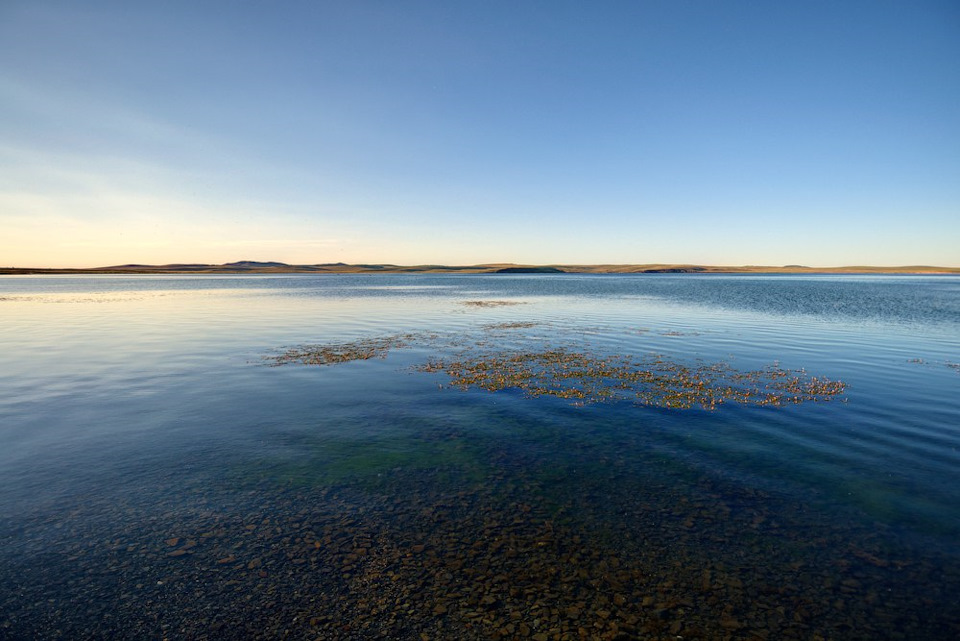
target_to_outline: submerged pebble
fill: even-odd
[[[18,567],[17,589],[0,597],[0,636],[7,638],[87,638],[496,639],[669,639],[882,638],[891,629],[912,630],[918,638],[947,638],[958,629],[949,611],[917,614],[909,591],[892,589],[913,583],[929,585],[931,602],[945,603],[960,579],[946,568],[904,557],[889,557],[870,531],[820,522],[822,516],[767,494],[704,480],[685,487],[669,476],[644,480],[642,492],[631,475],[618,480],[625,493],[595,503],[584,492],[552,505],[553,487],[530,460],[522,472],[511,474],[509,483],[472,485],[442,484],[434,474],[395,472],[388,491],[364,490],[350,483],[290,491],[266,482],[251,493],[196,495],[189,510],[179,500],[151,505],[150,513],[164,517],[142,520],[142,506],[118,503],[87,506],[85,515],[65,518],[60,562]],[[171,525],[192,545],[191,554],[169,555]],[[810,528],[822,532],[819,538],[803,536]]]

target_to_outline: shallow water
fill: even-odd
[[[547,638],[956,638],[960,630],[960,331],[960,278],[945,276],[452,275],[3,277],[0,289],[0,638]],[[577,406],[563,399],[450,388],[448,376],[414,370],[430,359],[479,347],[484,350],[563,349],[640,358],[654,354],[681,364],[722,363],[743,371],[776,365],[847,383],[843,399],[781,407],[721,406],[714,411],[669,409],[625,401]],[[420,338],[379,358],[322,366],[269,366],[269,358],[290,347],[372,339],[412,333]],[[507,301],[516,305],[476,306],[469,301]]]

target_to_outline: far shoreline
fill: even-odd
[[[308,265],[295,265],[277,262],[240,261],[226,264],[180,264],[158,265],[133,264],[92,268],[0,267],[0,275],[55,275],[86,274],[90,275],[211,274],[243,275],[248,274],[366,274],[374,273],[405,274],[421,273],[430,274],[448,273],[455,274],[785,274],[823,274],[960,275],[960,267],[947,267],[920,265],[887,267],[873,266],[814,267],[798,265],[776,266],[722,266],[683,264],[595,264],[589,265],[567,264],[536,265],[505,263],[493,263],[463,266],[429,265],[404,266],[389,264],[360,264],[328,263]]]

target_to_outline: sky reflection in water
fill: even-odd
[[[42,550],[74,550],[81,541],[110,540],[123,531],[137,550],[165,545],[154,520],[168,521],[167,532],[191,529],[213,512],[226,521],[254,512],[283,521],[297,505],[286,492],[297,492],[331,514],[373,511],[380,526],[419,523],[411,512],[382,512],[396,491],[421,496],[417,510],[440,510],[465,533],[476,525],[438,495],[451,496],[494,514],[506,505],[536,505],[520,539],[549,521],[596,545],[601,532],[616,533],[623,563],[639,563],[653,577],[659,571],[637,542],[678,550],[695,583],[721,570],[698,562],[699,554],[732,560],[745,551],[723,533],[748,527],[759,537],[748,556],[779,540],[778,556],[815,568],[844,561],[855,570],[828,580],[895,585],[902,595],[883,612],[871,612],[869,601],[849,617],[884,616],[904,630],[946,630],[942,617],[921,625],[905,614],[931,586],[886,575],[898,562],[939,569],[942,586],[958,579],[960,374],[960,279],[919,277],[516,277],[393,275],[382,276],[0,278],[0,390],[2,531],[8,564],[20,559],[36,568],[25,590],[68,599],[77,564],[43,560]],[[662,356],[686,364],[723,362],[741,371],[776,365],[847,382],[846,402],[773,408],[726,405],[716,412],[683,411],[616,403],[581,408],[508,390],[496,393],[450,389],[443,375],[412,371],[437,353],[456,354],[465,342],[506,350],[552,346],[620,357]],[[430,333],[435,341],[391,350],[385,357],[325,367],[268,367],[264,359],[293,346],[366,340],[406,332]],[[490,626],[438,613],[410,628],[486,635]],[[614,607],[620,626],[650,626],[641,598]],[[52,615],[5,596],[23,631]],[[693,605],[706,631],[721,623],[708,598]],[[830,557],[816,540],[840,541],[847,559]],[[478,308],[464,301],[509,300],[517,305]],[[821,625],[836,634],[844,615],[834,612]],[[726,628],[746,636],[748,613]],[[451,612],[458,602],[447,588],[441,601]],[[328,491],[339,486],[353,498],[331,499]],[[172,559],[200,559],[193,546]],[[663,595],[663,584],[636,588]],[[660,510],[677,510],[673,523]]]

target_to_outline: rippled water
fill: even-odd
[[[4,277],[0,285],[0,638],[616,638],[955,638],[960,629],[960,278],[945,276],[454,275]],[[715,411],[667,409],[623,401],[579,407],[561,399],[451,388],[445,374],[416,372],[413,366],[478,345],[504,351],[559,347],[602,355],[658,355],[682,364],[723,363],[744,371],[776,365],[847,383],[843,400],[783,407],[722,406]],[[268,366],[266,358],[296,345],[341,343],[403,333],[430,336],[378,358],[328,366]],[[520,303],[490,307],[463,304],[471,300]]]

